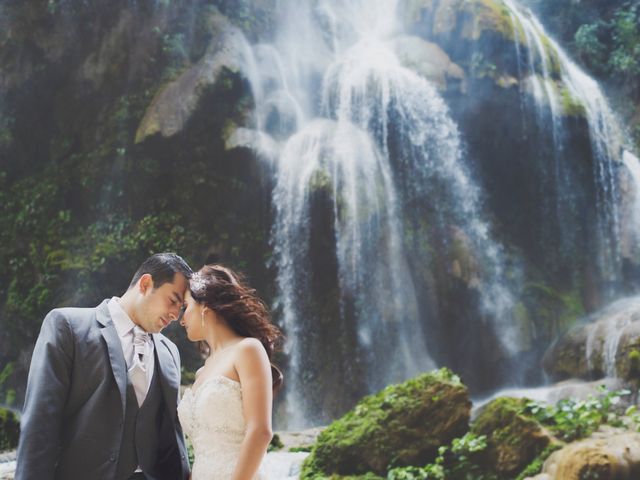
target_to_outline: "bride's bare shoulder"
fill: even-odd
[[[237,348],[238,358],[251,361],[252,359],[262,361],[268,358],[266,350],[262,343],[257,338],[250,337],[242,339],[238,344],[236,348]]]

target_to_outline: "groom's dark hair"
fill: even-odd
[[[165,283],[172,282],[176,273],[181,273],[188,279],[192,277],[193,272],[186,262],[178,255],[174,253],[159,253],[151,256],[145,260],[135,273],[129,286],[130,290],[144,274],[150,274],[152,278],[154,288],[158,288]]]

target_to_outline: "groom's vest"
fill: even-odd
[[[150,478],[156,464],[159,447],[158,443],[162,422],[163,406],[164,402],[159,377],[160,365],[154,348],[155,366],[152,380],[143,404],[138,406],[135,390],[128,376],[127,377],[126,404],[123,434],[117,469],[116,480],[126,480],[139,466]]]

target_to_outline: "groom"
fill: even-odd
[[[45,317],[32,358],[21,425],[15,480],[125,480],[129,479],[168,480],[186,480],[190,473],[182,430],[176,416],[180,381],[180,359],[176,346],[159,332],[178,318],[192,271],[182,258],[172,253],[162,253],[151,256],[140,266],[123,296],[105,300],[96,308],[62,308],[53,310]]]

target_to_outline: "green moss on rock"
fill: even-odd
[[[629,368],[627,374],[628,378],[633,379],[640,379],[640,351],[635,349],[628,354]]]
[[[628,345],[623,345],[622,347],[616,356],[616,371],[620,377],[632,382],[640,382],[640,338]]]
[[[563,86],[560,92],[562,104],[562,111],[565,116],[584,117],[586,116],[586,112],[584,104],[578,99],[574,97],[571,93],[567,88]]]
[[[357,406],[322,432],[310,455],[303,465],[301,479],[335,478],[330,475],[362,475],[372,472],[378,475],[385,475],[390,466],[423,465],[435,458],[439,446],[446,444],[467,431],[471,405],[466,388],[452,372],[445,368],[437,371],[421,375],[402,384],[390,386],[376,394],[365,397]]]
[[[487,436],[487,449],[481,454],[484,458],[483,462],[487,468],[492,470],[503,478],[513,478],[528,465],[542,452],[549,446],[552,441],[551,437],[541,425],[534,419],[521,412],[529,400],[505,397],[501,397],[494,400],[486,406],[471,427],[473,433]]]
[[[478,37],[482,30],[488,29],[498,32],[506,38],[513,41],[516,39],[516,33],[520,39],[524,37],[522,27],[517,21],[512,21],[509,11],[502,1],[498,0],[462,0],[462,6],[470,5],[477,15],[479,27]]]
[[[508,9],[501,0],[441,0],[437,1],[429,0],[409,0],[404,7],[406,21],[410,23],[417,22],[424,17],[433,18],[433,33],[437,36],[447,36],[453,33],[454,29],[462,27],[461,34],[464,39],[477,41],[484,31],[495,32],[506,39],[512,41],[524,41],[524,31],[519,22],[513,22]]]
[[[563,447],[560,443],[552,443],[543,450],[518,476],[515,480],[524,480],[537,474],[541,472],[545,462],[550,455],[554,452]]]

